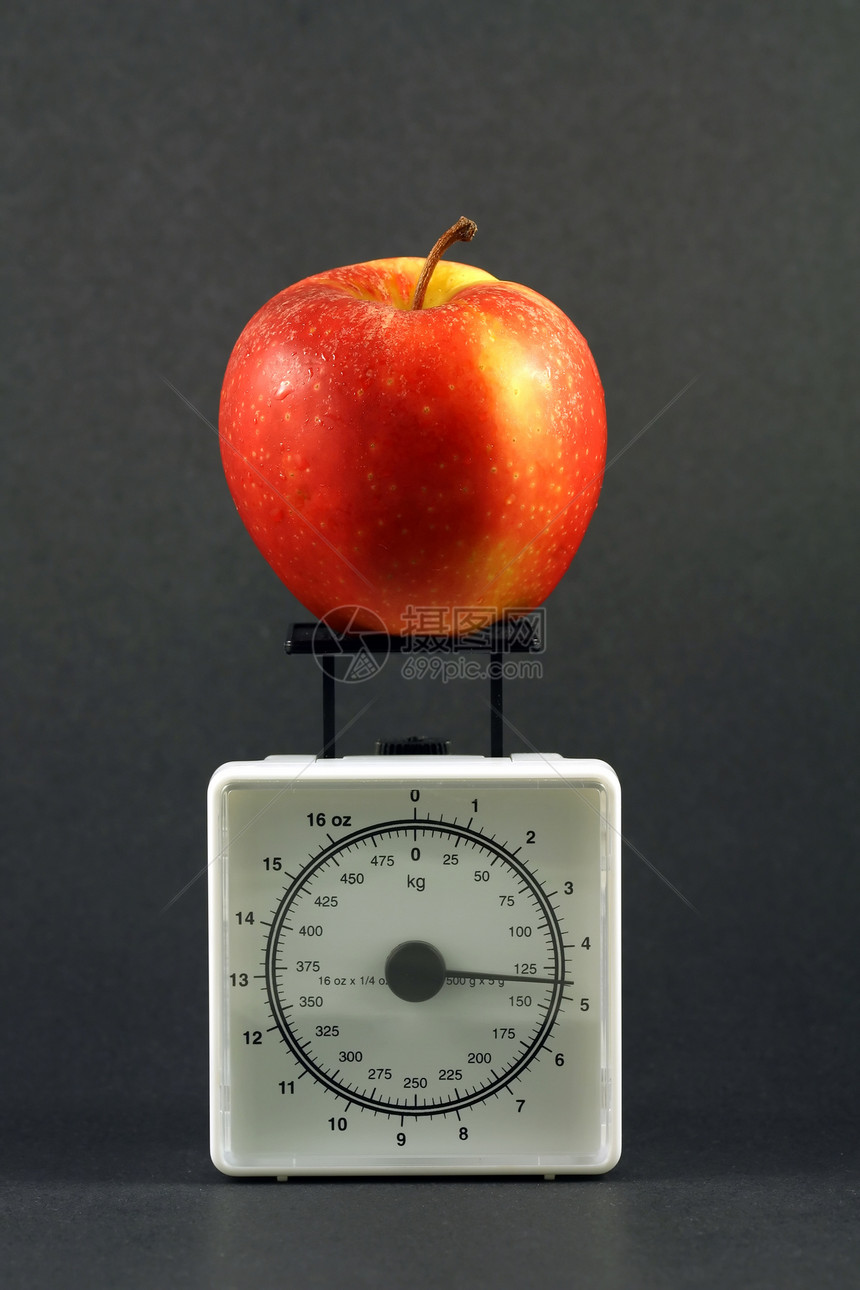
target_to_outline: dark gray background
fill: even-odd
[[[3,421],[4,739],[3,1061],[4,1259],[15,1285],[360,1286],[725,1286],[848,1285],[856,1249],[857,878],[856,741],[858,386],[856,375],[858,113],[856,4],[450,3],[187,3],[14,6],[5,28],[7,203]],[[509,717],[536,748],[609,760],[623,783],[625,832],[650,865],[628,851],[625,872],[625,1153],[615,1174],[596,1181],[234,1183],[216,1173],[207,1156],[205,883],[165,907],[205,864],[205,784],[221,761],[320,746],[315,664],[282,657],[283,632],[300,611],[256,552],[232,507],[212,430],[226,358],[247,317],[282,286],[324,268],[385,255],[422,254],[460,213],[478,221],[478,239],[453,255],[545,293],[573,317],[592,345],[606,387],[611,458],[695,376],[698,380],[607,473],[599,509],[573,566],[548,603],[546,679],[509,687]],[[376,700],[344,739],[343,752],[369,751],[378,735],[439,732],[465,753],[486,751],[484,688],[399,682],[391,669],[377,683],[340,696],[343,719]]]

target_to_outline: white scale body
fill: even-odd
[[[214,774],[209,791],[209,869],[211,1152],[215,1166],[229,1175],[302,1175],[600,1174],[615,1166],[621,1149],[620,787],[605,762],[531,754],[506,757],[411,755],[328,758],[293,756],[226,764]]]

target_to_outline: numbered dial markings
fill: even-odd
[[[544,1048],[565,1002],[578,1009],[587,1001],[573,999],[561,927],[553,899],[519,854],[468,825],[415,816],[362,828],[326,846],[286,888],[275,912],[265,944],[265,984],[273,1022],[296,1059],[319,1083],[351,1102],[378,1112],[417,1117],[457,1111],[493,1096],[540,1059],[553,1060]]]

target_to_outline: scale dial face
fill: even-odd
[[[217,1167],[230,1174],[603,1172],[616,1162],[620,1151],[619,790],[614,774],[603,763],[536,757],[497,759],[410,756],[322,761],[280,758],[223,766],[210,785],[210,941],[212,1153]]]

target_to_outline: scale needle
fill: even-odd
[[[546,977],[531,975],[519,975],[488,972],[474,972],[446,969],[445,975],[446,979],[452,977],[460,977],[473,980],[493,980],[523,982],[530,983],[561,984],[566,985],[573,984],[572,980],[566,978]]]

